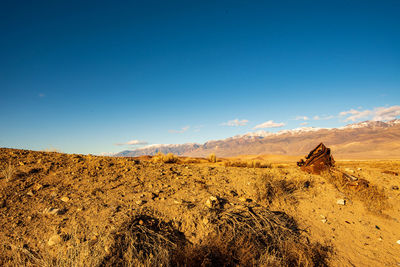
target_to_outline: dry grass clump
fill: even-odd
[[[171,266],[172,256],[175,252],[179,244],[185,240],[183,234],[174,229],[171,223],[167,223],[160,220],[155,217],[143,214],[138,214],[129,222],[122,226],[122,227],[115,235],[115,241],[110,253],[104,260],[100,266]]]
[[[175,261],[178,266],[319,266],[327,264],[326,260],[329,253],[329,249],[318,244],[312,244],[308,240],[301,232],[292,218],[283,213],[276,212],[272,212],[266,209],[258,207],[252,207],[236,206],[217,215],[213,222],[215,226],[215,233],[210,235],[201,244],[186,246],[183,250],[179,250]]]
[[[16,172],[16,169],[12,164],[10,160],[7,165],[4,168],[1,173],[2,173],[2,175],[5,179],[8,182],[12,180]]]
[[[269,173],[263,175],[258,179],[254,185],[256,192],[257,201],[263,202],[269,204],[271,204],[276,201],[288,202],[291,204],[296,204],[297,200],[295,194],[296,191],[307,189],[312,186],[312,180],[304,178],[300,179],[294,179],[288,180],[281,176],[276,176],[276,177]]]
[[[156,163],[177,163],[179,158],[173,154],[171,153],[169,153],[165,155],[163,153],[159,152],[159,153],[152,157],[152,161]]]
[[[218,162],[217,161],[217,159],[215,153],[213,153],[208,156],[208,161],[212,163]]]
[[[372,212],[378,213],[382,213],[382,211],[390,207],[388,202],[388,198],[385,193],[383,189],[377,186],[370,183],[366,185],[362,183],[358,186],[352,186],[348,179],[347,179],[343,173],[337,172],[328,171],[321,174],[340,191],[345,193],[352,198],[362,201],[368,210]]]
[[[224,166],[227,167],[238,167],[257,168],[271,168],[271,164],[259,161],[260,160],[256,160],[240,161],[241,160],[235,161],[229,161],[229,160],[224,162]]]

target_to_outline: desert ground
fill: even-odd
[[[400,160],[341,160],[336,162],[336,169],[368,181],[369,187],[355,188],[347,185],[340,175],[328,171],[320,175],[307,174],[296,166],[297,157],[271,156],[246,156],[231,158],[193,158],[161,155],[134,158],[75,155],[52,152],[40,152],[0,148],[0,265],[5,266],[382,266],[400,266]]]

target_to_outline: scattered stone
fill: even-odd
[[[240,196],[239,201],[244,202],[252,202],[252,199],[250,199],[245,197],[241,197]]]
[[[60,200],[64,202],[68,202],[70,199],[67,197],[65,196],[60,199]]]
[[[47,243],[50,246],[52,246],[57,244],[61,242],[62,240],[61,236],[57,234],[56,234],[52,236],[51,236]]]
[[[31,190],[26,194],[29,196],[33,197],[34,195],[33,191]]]
[[[346,204],[346,200],[344,199],[338,199],[337,202],[338,205],[345,205]]]
[[[399,186],[394,185],[394,186],[391,187],[392,190],[399,190]]]
[[[34,188],[34,190],[38,191],[39,190],[44,186],[40,184],[35,184],[33,188]]]
[[[322,219],[321,221],[322,223],[326,223],[327,221],[327,219]]]
[[[214,208],[218,207],[219,203],[218,199],[214,196],[210,196],[206,201],[205,205],[209,208],[211,209]]]
[[[139,200],[135,202],[137,205],[142,205],[146,203],[147,202],[143,200]]]
[[[379,230],[380,230],[380,227],[376,225],[375,224],[375,228]]]

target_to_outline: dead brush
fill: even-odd
[[[263,202],[269,204],[276,202],[285,202],[293,205],[297,203],[297,199],[295,193],[298,191],[309,188],[312,184],[312,181],[307,179],[295,180],[290,180],[280,177],[275,177],[270,174],[264,174],[259,178],[258,178],[254,184],[254,189],[255,187],[257,201]]]
[[[2,171],[2,176],[5,178],[6,182],[10,182],[13,179],[16,172],[16,169],[14,165],[13,166],[10,160],[7,165],[6,165]]]
[[[271,164],[259,161],[259,160],[238,161],[229,161],[229,160],[224,162],[224,166],[227,167],[238,167],[257,168],[271,168]]]
[[[112,247],[109,256],[108,255],[100,266],[170,266],[171,264],[172,255],[176,250],[179,244],[185,240],[183,234],[175,230],[170,223],[164,222],[152,216],[142,214],[138,214],[129,222],[122,226],[122,227],[115,235],[114,245]]]
[[[383,188],[378,188],[378,186],[370,184],[370,182],[368,186],[361,186],[357,187],[349,186],[349,181],[342,173],[338,172],[327,171],[320,174],[325,178],[332,184],[340,191],[345,193],[351,197],[351,198],[359,200],[364,203],[365,207],[370,211],[376,213],[382,213],[382,211],[390,207],[388,202],[388,198],[384,192]]]
[[[215,153],[211,153],[208,157],[208,161],[212,163],[218,162],[217,161],[217,159]]]
[[[160,152],[153,156],[152,158],[152,162],[157,163],[177,163],[179,158],[173,154],[171,153],[166,154],[166,155]]]
[[[304,236],[292,218],[283,213],[273,212],[261,207],[252,207],[236,206],[217,215],[213,220],[215,231],[202,242],[197,245],[190,245],[181,250],[178,250],[174,262],[179,266],[318,266],[325,265],[330,249],[319,244],[313,244],[309,242],[306,236]]]

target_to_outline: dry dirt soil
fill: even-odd
[[[400,161],[339,161],[336,168],[357,177],[365,179],[370,183],[368,188],[358,189],[336,181],[337,177],[333,174],[311,175],[301,172],[291,160],[262,165],[267,168],[225,167],[226,158],[213,163],[203,159],[179,158],[176,163],[154,163],[150,157],[132,158],[101,157],[89,155],[73,155],[51,152],[39,152],[0,148],[0,265],[7,266],[225,266],[400,266]]]

